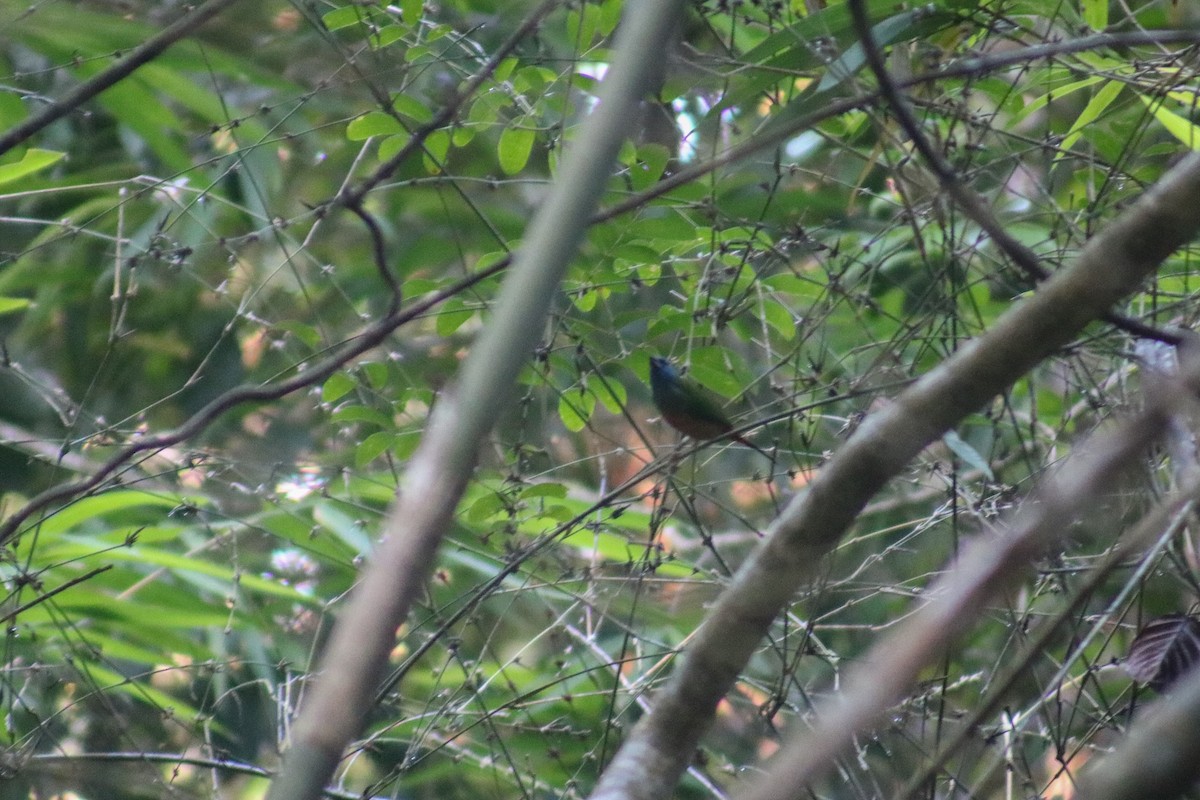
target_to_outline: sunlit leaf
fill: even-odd
[[[1157,121],[1173,136],[1192,150],[1200,150],[1200,128],[1189,120],[1172,112],[1164,107],[1161,101],[1138,94],[1139,98],[1151,111]]]
[[[1124,84],[1117,81],[1109,81],[1099,90],[1077,118],[1070,131],[1064,138],[1058,155],[1060,159],[1075,143],[1084,133],[1087,128],[1091,125],[1107,110],[1124,88]]]
[[[1108,6],[1109,0],[1081,0],[1083,17],[1086,24],[1093,30],[1099,32],[1104,31],[1108,26]]]
[[[573,432],[578,432],[584,429],[594,410],[595,404],[595,396],[590,393],[569,390],[560,396],[558,407],[559,416],[566,428]]]
[[[25,298],[0,296],[0,315],[11,313],[26,309],[31,305],[31,301]]]
[[[353,4],[344,7],[331,10],[322,15],[322,20],[328,30],[333,31],[359,24],[362,20],[362,10]]]
[[[60,161],[66,154],[60,152],[31,148],[26,150],[19,161],[0,165],[0,185],[11,183],[48,167]]]
[[[507,174],[511,175],[520,172],[526,165],[530,156],[536,136],[534,129],[521,127],[515,123],[505,128],[501,135],[498,146],[498,159],[502,170]]]

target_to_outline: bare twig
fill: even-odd
[[[15,618],[23,612],[44,602],[64,591],[89,580],[97,575],[112,569],[112,564],[90,570],[82,575],[78,576],[51,590],[42,593],[31,600],[11,610],[0,615],[0,623],[6,623]]]

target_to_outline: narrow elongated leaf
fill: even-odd
[[[11,183],[33,173],[46,168],[61,160],[65,154],[61,152],[46,150],[35,148],[29,148],[18,162],[0,165],[0,185]]]

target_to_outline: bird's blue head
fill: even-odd
[[[660,357],[650,357],[650,382],[655,403],[661,408],[665,405],[671,405],[673,398],[677,398],[684,391],[679,371],[668,359]]]
[[[678,370],[668,359],[655,356],[650,357],[650,371],[651,383],[662,382],[673,382],[678,380],[680,376]]]

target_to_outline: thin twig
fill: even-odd
[[[993,214],[981,196],[963,184],[952,167],[924,134],[909,104],[886,68],[881,51],[874,39],[864,0],[848,0],[851,16],[867,62],[877,80],[882,98],[887,102],[898,122],[937,179],[941,187],[954,201],[1031,280],[1042,283],[1051,274],[1042,267],[1036,254],[1010,234]],[[1132,335],[1177,345],[1182,341],[1179,334],[1162,330],[1136,319],[1109,310],[1101,318]]]
[[[225,758],[205,758],[191,755],[153,752],[85,752],[72,754],[47,753],[31,755],[22,765],[28,764],[129,763],[166,764],[193,766],[208,770],[217,769],[239,774],[268,778],[273,776],[275,772],[254,765]],[[336,800],[361,800],[362,794],[358,792],[347,792],[326,788],[323,795]]]
[[[56,595],[72,587],[91,579],[97,575],[112,569],[113,565],[109,564],[92,570],[40,595],[10,611],[0,616],[0,624],[9,622],[23,612],[44,602]]]

